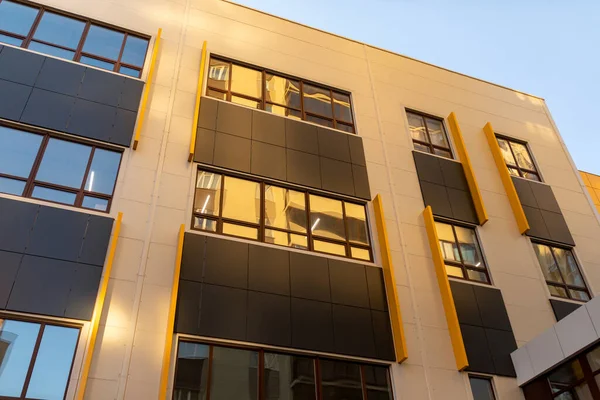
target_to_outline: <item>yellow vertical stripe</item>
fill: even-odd
[[[400,363],[407,359],[408,356],[402,318],[391,255],[384,214],[381,197],[378,193],[373,202],[374,207],[378,238],[382,261],[385,288],[392,329],[393,340],[395,349],[396,361]]]
[[[174,324],[176,309],[179,283],[182,255],[185,229],[185,225],[183,224],[179,228],[177,251],[176,255],[175,268],[173,276],[172,290],[166,332],[161,375],[159,394],[159,400],[166,399],[169,373],[172,347],[173,347],[173,338]]]
[[[457,118],[453,111],[448,117],[450,129],[466,178],[471,194],[480,226],[483,225],[488,221],[488,217],[477,181],[471,163]]]
[[[444,261],[439,242],[431,207],[427,206],[423,213],[424,220],[434,264],[437,279],[452,345],[457,368],[460,372],[469,366],[459,322],[448,278],[446,273]]]
[[[196,99],[192,130],[190,144],[188,162],[192,162],[194,158],[194,154],[196,145],[197,132],[198,126],[198,121],[200,109],[201,98],[203,90],[203,83],[205,67],[207,51],[207,43],[205,40],[202,47],[202,54],[201,59],[200,70],[198,78],[197,88]]]
[[[121,227],[122,218],[123,214],[119,211],[113,231],[113,236],[111,242],[104,270],[104,274],[102,278],[98,293],[90,326],[88,345],[84,357],[82,369],[76,395],[76,400],[83,400],[87,384],[92,358],[94,352],[100,320],[102,313],[115,254]]]
[[[147,79],[142,96],[140,107],[138,113],[138,118],[135,133],[133,146],[133,150],[136,150],[139,142],[142,128],[144,123],[149,94],[152,84],[152,79],[153,79],[156,67],[156,62],[159,50],[161,39],[162,30],[163,29],[159,28],[154,45],[148,74]]]
[[[499,173],[517,223],[520,234],[525,234],[530,228],[525,214],[510,174],[503,158],[498,142],[491,124],[488,122],[483,129]]]

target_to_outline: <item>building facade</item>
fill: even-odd
[[[600,289],[600,221],[595,209],[594,184],[587,175],[580,176],[542,99],[220,0],[45,0],[39,2],[0,0],[0,399],[298,399],[473,399],[598,399],[596,346],[600,333],[594,297]]]

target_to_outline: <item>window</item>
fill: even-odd
[[[312,122],[317,124],[351,133],[355,133],[350,95],[346,93],[286,76],[257,67],[244,66],[227,60],[211,57],[208,78],[207,96],[270,112],[279,115]]]
[[[573,254],[571,250],[538,243],[532,243],[551,295],[575,300],[586,301],[590,300],[590,295]]]
[[[415,149],[421,151],[452,159],[452,154],[442,119],[437,118],[412,111],[406,111],[411,135]]]
[[[472,228],[436,221],[435,223],[441,249],[445,264],[446,271],[448,276],[474,281],[486,283],[490,283],[489,275],[480,248],[475,230]]]
[[[477,376],[473,375],[469,375],[469,380],[473,396],[473,400],[494,400],[496,399],[493,388],[492,379],[487,377]]]
[[[78,327],[61,326],[44,323],[5,319],[0,318],[0,397],[4,399],[61,399],[65,397],[66,392],[80,331]]]
[[[526,143],[517,141],[503,137],[497,136],[497,140],[502,154],[510,174],[516,176],[536,181],[542,181],[533,161],[533,159]]]
[[[109,211],[121,159],[121,153],[94,145],[89,145],[67,140],[47,134],[43,134],[0,125],[0,192],[20,196],[50,201],[105,212]]]
[[[72,60],[137,78],[141,76],[149,41],[140,35],[113,28],[106,27],[92,20],[64,14],[59,11],[47,7],[7,0],[0,0],[0,42],[29,49],[61,58]]]
[[[287,399],[304,400],[316,400],[319,392],[324,400],[392,400],[391,384],[387,366],[363,364],[295,355],[268,352],[261,349],[240,349],[180,341],[179,346],[174,385],[173,400],[198,399],[281,400]]]
[[[199,170],[197,177],[194,202],[193,229],[219,233],[285,246],[366,260],[372,260],[365,206],[363,205],[326,197],[301,190],[271,184],[267,182],[255,181]]]

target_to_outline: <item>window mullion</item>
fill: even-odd
[[[38,153],[34,162],[23,193],[23,197],[30,197],[32,193],[35,180],[35,176],[36,176],[40,166],[43,155],[47,147],[49,140],[49,135],[44,135]]]
[[[121,64],[121,60],[123,55],[126,44],[129,34],[126,32],[124,35],[124,37],[120,51],[118,58],[113,69],[114,72],[118,72],[120,68]]]
[[[90,155],[84,174],[82,181],[82,183],[77,193],[75,201],[75,206],[79,207],[82,204],[84,195],[84,191],[87,181],[88,176],[94,156],[96,148],[96,146],[93,146]]]
[[[31,358],[30,364],[25,378],[21,395],[21,398],[26,398],[26,395],[31,378],[35,364],[35,360],[36,360],[39,349],[46,324],[40,324],[40,329],[38,335]]]
[[[38,27],[42,17],[45,11],[45,7],[40,7],[39,10],[38,15],[36,16],[28,34],[24,40],[21,46],[23,48],[27,48],[29,45]]]
[[[310,196],[308,192],[305,192],[305,205],[307,221],[307,244],[308,250],[312,251],[314,250],[312,234],[311,218],[310,203]]]
[[[344,225],[345,237],[345,241],[346,255],[351,258],[351,248],[350,244],[349,235],[348,223],[346,214],[345,201],[342,201],[342,216]]]
[[[74,61],[79,61],[81,57],[83,49],[83,47],[91,26],[91,22],[87,21],[78,45],[74,56]]]
[[[207,385],[206,396],[206,400],[210,400],[211,388],[212,380],[213,358],[213,350],[214,346],[210,344],[209,349],[208,369],[207,376]]]

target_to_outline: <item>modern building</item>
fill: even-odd
[[[595,349],[600,336],[600,230],[594,180],[579,174],[542,99],[220,0],[46,0],[42,1],[0,0],[0,399],[347,400],[502,400],[599,399],[600,353]]]

